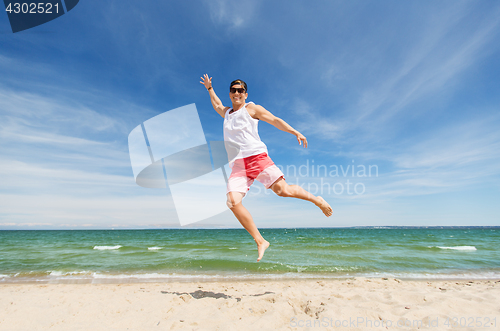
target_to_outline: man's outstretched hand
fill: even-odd
[[[304,149],[305,148],[307,148],[307,140],[305,136],[298,132],[296,135],[297,137],[297,139],[299,143],[299,145],[301,145],[303,144]]]
[[[213,79],[206,74],[201,78],[201,81],[199,82],[205,86],[207,90],[211,87],[212,87],[212,84],[211,81]]]

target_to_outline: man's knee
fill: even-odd
[[[274,190],[277,195],[281,197],[290,197],[291,195],[291,193],[289,185],[285,185],[287,186],[281,186],[278,188],[277,188]]]
[[[227,197],[226,205],[227,205],[229,209],[232,209],[240,203],[241,203],[243,197],[238,194],[235,194],[229,193]]]
[[[229,198],[226,202],[227,207],[230,209],[232,209],[236,204],[231,200]]]

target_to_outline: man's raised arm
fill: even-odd
[[[304,148],[307,148],[307,141],[306,137],[296,130],[281,118],[275,116],[270,112],[263,107],[259,105],[249,104],[247,108],[249,110],[249,114],[254,118],[261,120],[270,124],[274,126],[280,130],[290,133],[296,136],[298,141],[299,145],[303,145]]]
[[[225,113],[229,107],[224,107],[221,101],[216,94],[212,86],[211,82],[212,78],[205,74],[201,79],[200,83],[204,85],[208,91],[210,96],[213,107],[220,116],[224,118],[225,117]]]

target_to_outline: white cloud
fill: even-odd
[[[319,136],[325,139],[339,139],[344,130],[340,122],[331,118],[325,118],[324,113],[314,110],[312,105],[304,100],[296,97],[292,102],[291,107],[293,111],[301,120],[298,124],[298,129],[305,134],[308,133]]]
[[[107,174],[96,172],[78,170],[59,167],[43,167],[36,163],[31,164],[18,161],[14,161],[0,160],[0,178],[2,178],[1,191],[23,191],[28,194],[32,194],[40,191],[45,192],[52,191],[67,195],[71,194],[86,195],[108,194],[112,192],[116,193],[127,189],[131,189],[135,187],[133,176],[126,176]]]
[[[254,1],[238,2],[227,0],[216,0],[207,2],[209,9],[211,18],[214,23],[227,26],[231,29],[241,28],[248,25],[248,24],[252,19],[256,11],[260,5],[261,1]]]
[[[346,159],[352,159],[362,163],[379,164],[381,175],[376,178],[364,178],[358,179],[367,186],[367,193],[357,198],[366,201],[370,199],[391,199],[406,196],[413,196],[460,191],[472,186],[496,182],[500,171],[500,134],[497,129],[500,125],[500,119],[497,114],[492,116],[470,119],[452,124],[444,123],[439,127],[434,129],[431,134],[427,132],[416,137],[406,138],[391,142],[389,146],[379,143],[356,145],[350,144],[346,151],[339,154]],[[317,136],[338,137],[340,133],[346,135],[350,132],[344,129],[341,124],[331,123],[321,120],[319,115],[313,112],[308,104],[303,101],[297,101],[294,108],[298,114],[311,120],[303,124],[307,131]],[[338,153],[338,146],[333,149],[326,149],[322,157],[326,160],[341,160],[331,158]],[[320,179],[310,178],[312,182],[316,182]],[[335,196],[335,198],[343,199],[349,197]]]
[[[0,88],[0,198],[0,227],[11,228],[108,227],[119,224],[125,227],[146,227],[150,224],[179,225],[168,190],[145,190],[134,183],[127,146],[127,125],[121,118],[107,115],[100,109],[91,109],[78,99],[51,98],[40,94]],[[110,110],[109,103],[104,106],[106,110]],[[117,105],[122,102],[115,100]]]
[[[74,130],[90,132],[103,131],[110,131],[114,132],[122,128],[124,124],[120,119],[107,116],[78,102],[65,100],[64,98],[48,97],[28,92],[4,89],[0,89],[0,107],[2,119],[2,125],[1,130],[9,129],[13,126],[19,126],[23,125],[31,129],[41,128],[53,130],[63,130],[67,128]]]
[[[406,121],[420,120],[431,111],[436,111],[436,107],[427,100],[445,99],[451,96],[456,88],[465,83],[463,78],[467,70],[498,49],[496,41],[499,34],[498,10],[492,11],[479,20],[471,14],[470,3],[461,2],[451,10],[444,8],[422,15],[416,27],[409,33],[405,30],[401,33],[393,32],[389,41],[386,33],[382,34],[378,30],[368,31],[360,38],[365,44],[347,44],[337,53],[328,48],[326,53],[334,54],[329,62],[318,61],[317,69],[324,82],[335,91],[343,91],[343,85],[350,88],[349,94],[336,96],[342,100],[343,108],[330,110],[335,114],[334,120],[323,112],[314,112],[322,115],[305,118],[306,126],[313,127],[318,123],[336,123],[336,130],[321,130],[313,131],[336,142],[348,142],[358,144],[390,142],[401,131],[397,128]],[[446,107],[441,107],[441,111],[447,111]],[[319,108],[315,102],[314,109]],[[415,108],[418,103],[421,107]]]
[[[147,227],[151,224],[162,224],[166,226],[179,226],[173,206],[165,194],[157,195],[122,197],[116,197],[110,196],[102,198],[86,197],[72,197],[59,194],[51,195],[31,195],[25,194],[21,196],[13,194],[0,194],[0,222],[0,226],[7,227],[19,227],[42,226],[61,228],[68,227],[93,227],[97,228],[106,227]]]
[[[443,168],[461,168],[469,166],[476,168],[476,171],[471,172],[471,175],[478,174],[478,167],[485,169],[491,168],[490,166],[496,167],[500,169],[500,135],[498,128],[500,125],[498,116],[494,116],[488,118],[473,120],[442,128],[424,140],[416,142],[409,146],[403,151],[394,156],[393,160],[398,168],[425,168],[430,169]]]
[[[495,19],[486,20],[479,29],[466,36],[461,34],[450,39],[447,33],[458,28],[459,23],[452,20],[451,24],[431,29],[424,38],[434,39],[432,43],[425,41],[422,46],[417,46],[414,54],[409,56],[408,60],[400,67],[398,72],[384,81],[380,86],[371,91],[372,97],[365,96],[359,105],[362,112],[359,118],[361,120],[370,115],[375,111],[379,113],[375,117],[371,117],[369,122],[373,125],[373,118],[376,122],[388,120],[399,112],[404,111],[406,106],[415,101],[437,93],[443,94],[447,89],[455,87],[458,77],[464,70],[478,61],[485,54],[484,49],[488,47],[493,40],[499,23],[495,16]],[[432,38],[436,35],[442,38]]]

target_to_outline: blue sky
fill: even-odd
[[[225,105],[229,105],[228,83],[237,78],[247,81],[250,101],[260,104],[307,136],[309,149],[299,147],[294,136],[261,122],[259,131],[275,163],[284,167],[287,180],[321,194],[334,207],[334,216],[326,219],[314,205],[303,201],[276,197],[257,183],[244,201],[259,227],[425,225],[500,225],[500,35],[500,4],[496,1],[237,1],[102,1],[82,0],[71,12],[43,25],[13,35],[6,14],[0,15],[0,229],[156,228],[178,227],[175,209],[168,190],[141,188],[134,181],[127,144],[128,134],[140,123],[171,109],[195,102],[207,140],[222,140],[222,118],[212,109],[208,95],[198,79],[206,72],[213,78],[213,86]],[[230,211],[192,225],[204,227],[240,227]],[[313,165],[338,171],[339,176],[312,175]],[[357,176],[358,170],[371,166],[378,172],[366,177]],[[293,169],[305,171],[308,164],[309,174],[294,176]]]

